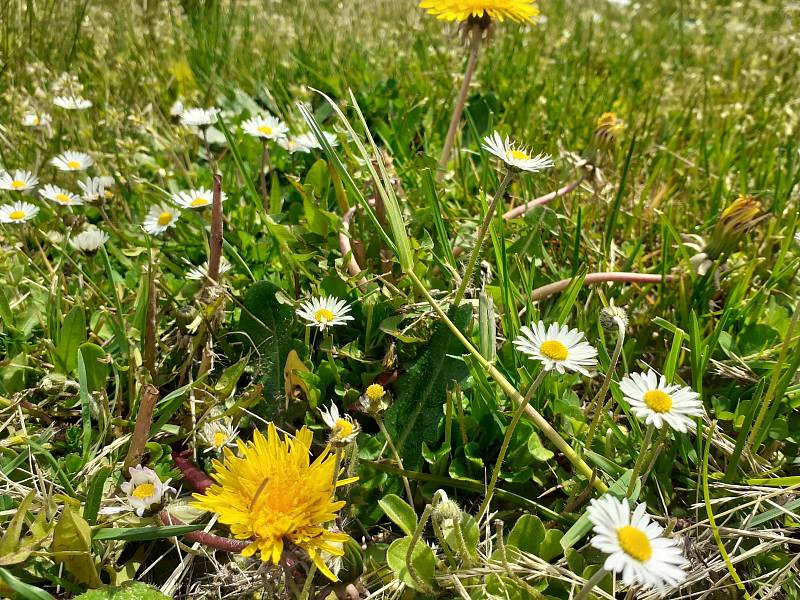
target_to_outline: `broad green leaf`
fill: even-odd
[[[55,360],[57,372],[68,374],[75,370],[77,366],[77,353],[80,345],[86,341],[86,324],[85,315],[82,307],[76,305],[66,316],[60,331],[60,336],[59,341],[55,349]]]
[[[425,591],[409,572],[406,560],[412,537],[403,537],[393,542],[389,547],[386,558],[388,566],[392,569],[396,577],[413,589],[420,591]],[[421,540],[414,546],[411,558],[411,564],[418,578],[426,585],[433,589],[435,582],[435,557],[430,547]]]
[[[531,554],[538,555],[540,546],[545,537],[545,529],[541,520],[536,515],[523,515],[517,521],[508,536],[507,545],[514,546],[520,550]]]
[[[205,524],[197,524],[195,525],[185,525],[163,526],[128,528],[105,528],[97,530],[94,534],[93,540],[114,540],[141,541],[159,539],[173,537],[200,530],[205,528]]]
[[[107,356],[105,351],[99,345],[89,342],[80,345],[79,351],[82,355],[86,371],[86,379],[89,392],[99,391],[105,388],[109,372],[109,365],[106,360]]]
[[[87,521],[73,511],[69,505],[65,505],[60,518],[54,529],[54,535],[52,544],[53,558],[60,563],[81,583],[93,588],[102,587],[91,553],[91,530]]]
[[[169,597],[158,590],[143,583],[139,582],[132,582],[117,588],[106,588],[99,590],[91,590],[75,597],[75,600],[169,600]]]
[[[19,599],[26,600],[56,600],[53,596],[41,589],[26,583],[15,577],[12,573],[5,569],[0,568],[0,581],[13,591]],[[0,592],[3,591],[1,585]]]
[[[408,535],[412,536],[417,527],[417,516],[413,508],[401,498],[394,494],[389,494],[378,500],[379,504],[384,511],[386,515]]]
[[[13,552],[19,548],[24,520],[29,510],[36,495],[36,490],[31,490],[22,501],[16,509],[10,522],[7,526],[4,534],[0,542],[0,557]]]

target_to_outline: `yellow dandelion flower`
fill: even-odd
[[[334,484],[335,456],[328,447],[312,463],[309,455],[313,434],[304,426],[292,439],[288,435],[281,439],[274,424],[270,424],[266,436],[256,431],[251,442],[238,441],[238,456],[224,447],[224,461],[212,460],[214,484],[203,494],[195,494],[194,506],[218,514],[220,522],[229,526],[234,537],[252,542],[241,552],[246,557],[259,552],[263,561],[278,564],[286,544],[303,549],[322,573],[334,581],[336,577],[322,559],[322,551],[334,556],[343,556],[343,544],[349,537],[345,534],[330,531],[326,524],[334,520],[337,513],[347,502],[334,499],[334,488],[354,482],[355,478],[340,480]]]
[[[611,144],[615,143],[624,131],[626,127],[626,123],[613,112],[605,112],[598,119],[595,135],[600,141]]]
[[[465,21],[471,18],[480,19],[488,15],[489,18],[501,21],[508,19],[517,22],[535,22],[540,13],[535,0],[421,0],[418,6],[440,19],[451,21]]]

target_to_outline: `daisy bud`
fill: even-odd
[[[735,250],[743,236],[756,224],[763,218],[761,203],[753,197],[746,196],[739,198],[723,211],[712,232],[710,240],[704,250],[709,259],[714,260]]]
[[[603,328],[609,331],[618,331],[620,327],[624,330],[628,324],[628,318],[624,308],[615,306],[611,305],[600,310],[600,323]]]
[[[436,521],[440,523],[445,521],[458,522],[460,521],[462,511],[458,505],[453,500],[449,499],[443,490],[439,490],[441,498],[440,502],[435,505],[432,516]]]

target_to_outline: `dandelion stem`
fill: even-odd
[[[409,270],[407,275],[424,296],[430,305],[465,348],[491,376],[506,394],[517,404],[524,402],[524,398],[508,380],[487,360],[480,353],[467,339],[447,315],[438,303],[430,294],[424,284],[413,271]],[[574,466],[577,471],[592,481],[593,486],[602,494],[608,491],[608,487],[600,478],[593,478],[593,470],[575,451],[538,411],[529,405],[525,407],[525,412],[533,423]]]
[[[584,585],[578,595],[574,597],[574,600],[586,600],[594,587],[596,587],[608,573],[602,566]]]
[[[655,425],[651,423],[648,426],[636,461],[634,465],[626,493],[626,497],[631,498],[636,485],[637,480],[643,464],[655,430]]]
[[[586,449],[591,449],[591,444],[597,427],[607,406],[605,400],[623,345],[625,337],[625,322],[621,319],[615,318],[618,328],[618,335],[617,340],[608,369],[600,389],[595,397],[587,407],[586,414],[591,414],[593,410],[594,412],[588,433],[585,445]]]
[[[380,414],[375,414],[374,418],[390,449],[396,462],[401,469],[405,470],[401,457],[386,427]],[[402,479],[409,502],[412,507],[414,506],[414,497],[407,477],[402,476]]]
[[[504,459],[511,441],[515,429],[533,394],[540,385],[548,371],[541,369],[536,378],[529,388],[522,402],[519,403],[513,415],[511,422],[507,428],[500,449],[490,480],[485,497],[478,512],[478,522],[482,519],[488,509],[492,497],[497,483]]]
[[[470,84],[476,68],[482,35],[482,30],[480,26],[473,26],[470,34],[469,57],[462,85],[458,95],[439,162],[439,168],[444,169],[448,163],[456,135],[458,131]],[[440,171],[438,177],[440,181],[444,171]]]
[[[306,576],[306,579],[300,595],[300,600],[308,600],[310,595],[312,585],[314,576],[316,573],[317,568],[315,563],[312,563]]]
[[[455,296],[454,305],[458,306],[464,294],[480,255],[484,239],[489,228],[498,203],[503,194],[515,175],[513,171],[509,169],[506,173],[495,194],[487,210],[472,251],[467,267]]]
[[[223,243],[223,224],[222,201],[221,197],[222,191],[222,176],[216,173],[213,177],[212,212],[211,219],[211,226],[209,246],[208,273],[208,279],[216,283],[219,279],[219,275]]]

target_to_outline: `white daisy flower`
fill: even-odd
[[[224,447],[234,447],[236,444],[236,440],[238,429],[234,426],[229,418],[224,417],[211,420],[207,420],[201,427],[198,434],[201,444],[207,448],[203,452],[221,452]]]
[[[800,232],[796,232],[798,233],[795,233],[794,238],[797,243],[800,243]]]
[[[139,465],[129,469],[130,481],[124,482],[121,486],[122,491],[127,495],[127,501],[139,517],[143,516],[145,511],[156,505],[161,505],[165,492],[175,492],[174,488],[165,484],[152,469]]]
[[[329,327],[346,324],[347,321],[353,320],[353,317],[348,314],[351,309],[344,300],[338,300],[332,296],[324,297],[313,298],[303,303],[296,312],[298,316],[308,321],[307,326],[312,327],[314,326],[323,331]]]
[[[259,138],[271,140],[275,141],[287,137],[289,131],[287,126],[278,119],[270,115],[265,115],[261,116],[255,116],[245,121],[241,125],[243,131],[249,135]]]
[[[31,171],[15,170],[12,177],[11,173],[4,172],[0,173],[0,189],[21,192],[33,189],[38,183],[38,179]]]
[[[662,536],[663,528],[653,521],[646,511],[646,504],[638,504],[632,514],[627,499],[621,500],[607,494],[600,498],[592,500],[587,510],[587,516],[594,526],[595,537],[591,541],[592,546],[609,555],[603,565],[606,570],[621,573],[623,582],[627,585],[640,585],[645,588],[656,588],[661,595],[665,595],[667,588],[678,585],[687,577],[683,567],[686,562],[676,541]]]
[[[641,373],[633,373],[620,381],[620,388],[635,415],[647,424],[651,424],[660,429],[665,423],[675,430],[684,433],[689,429],[694,429],[694,423],[691,417],[695,417],[704,415],[703,406],[698,394],[689,388],[674,384],[667,384],[665,377],[658,375],[654,370],[649,370],[647,374]]]
[[[107,233],[94,226],[88,226],[85,230],[73,237],[69,241],[70,245],[76,250],[89,254],[96,252],[102,246],[108,241],[109,237]]]
[[[333,444],[348,444],[355,440],[360,430],[359,425],[348,415],[341,415],[336,404],[332,403],[329,409],[319,408],[324,423],[330,428],[329,442]]]
[[[83,181],[79,181],[78,185],[82,191],[82,196],[85,201],[90,202],[96,202],[109,196],[108,188],[112,187],[115,182],[112,176],[101,176],[99,177],[86,177]]]
[[[46,113],[26,113],[22,119],[22,125],[26,127],[43,127],[47,126],[51,123],[52,119],[50,115]]]
[[[32,219],[39,211],[38,207],[30,203],[19,201],[13,202],[15,203],[0,206],[0,223],[23,223]]]
[[[79,96],[71,95],[69,96],[57,96],[53,99],[53,103],[57,106],[69,110],[82,110],[90,108],[92,106],[92,102]]]
[[[94,164],[92,159],[87,153],[69,150],[51,159],[50,163],[61,171],[81,171],[85,170]]]
[[[543,321],[539,321],[530,328],[525,326],[521,328],[519,337],[513,342],[516,349],[530,356],[531,359],[541,361],[546,371],[554,369],[563,374],[567,370],[576,371],[584,375],[590,376],[589,370],[595,368],[597,361],[597,350],[586,341],[583,333],[575,329],[569,329],[565,326],[553,323],[546,327]]]
[[[485,150],[505,162],[508,166],[518,170],[536,173],[552,167],[554,164],[551,155],[539,154],[535,156],[531,155],[526,147],[521,146],[511,141],[507,136],[504,141],[496,130],[493,135],[485,137],[482,146]]]
[[[83,204],[83,200],[76,194],[57,186],[50,184],[46,184],[39,192],[40,196],[45,199],[63,206],[74,206]]]
[[[321,145],[315,136],[311,132],[307,132],[296,137],[296,141],[300,144],[310,149],[321,149]],[[337,147],[339,144],[337,136],[329,132],[321,132],[331,147]]]
[[[152,207],[149,212],[144,221],[143,226],[146,232],[152,235],[159,235],[175,225],[176,222],[179,217],[179,211],[172,207],[166,204],[160,204]]]
[[[179,116],[184,112],[185,108],[183,102],[178,98],[171,106],[169,111],[170,115],[174,117]]]
[[[183,111],[180,115],[180,121],[183,126],[206,127],[216,122],[219,110],[213,107],[209,109],[199,108],[190,108]]]
[[[201,266],[190,269],[186,274],[186,278],[190,280],[206,280],[208,277],[208,261],[205,261]],[[222,275],[227,272],[232,268],[231,264],[225,257],[221,257],[219,268],[219,274]]]
[[[291,154],[298,153],[309,153],[312,148],[305,144],[301,136],[294,136],[279,139],[278,142],[279,146],[280,146]]]
[[[200,188],[187,191],[183,191],[172,194],[170,198],[172,202],[181,207],[186,209],[190,208],[195,209],[203,208],[211,205],[213,198],[213,191],[205,188]],[[224,202],[227,197],[225,193],[221,191],[221,201]]]

